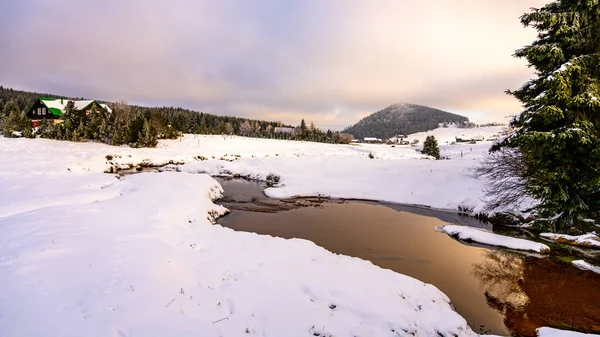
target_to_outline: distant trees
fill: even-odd
[[[55,124],[51,121],[41,121],[36,133],[40,137],[74,141],[93,140],[114,145],[125,144],[136,147],[156,146],[158,139],[175,139],[182,133],[207,134],[234,134],[251,137],[298,140],[331,143],[350,143],[352,136],[329,130],[325,132],[320,130],[311,122],[308,128],[304,119],[293,133],[275,133],[275,126],[288,127],[282,123],[225,116],[221,116],[172,107],[142,107],[128,104],[125,100],[109,104],[113,113],[108,113],[100,109],[95,109],[88,114],[74,111],[72,106],[62,115],[63,124]],[[39,97],[60,98],[60,96],[21,91],[0,87],[0,128],[6,136],[13,136],[13,130],[26,136],[33,136],[31,123],[24,114]],[[9,120],[13,110],[15,112]]]
[[[423,144],[423,148],[422,153],[433,157],[436,159],[440,159],[440,152],[437,141],[434,136],[427,136]]]
[[[0,119],[0,124],[2,132],[6,137],[13,137],[19,134],[25,137],[32,137],[33,135],[31,123],[25,114],[20,112],[17,110],[11,110],[8,116],[4,115]]]
[[[231,123],[230,122],[226,122],[225,125],[225,133],[228,135],[232,135],[233,133],[233,127]]]
[[[300,128],[301,131],[303,135],[304,134],[306,133],[306,124],[304,119],[302,119],[301,121]]]

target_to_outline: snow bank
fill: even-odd
[[[583,234],[585,235],[573,236],[564,234],[546,233],[542,233],[539,235],[543,238],[560,243],[564,243],[572,245],[585,247],[596,248],[600,248],[600,237],[593,233]]]
[[[585,270],[587,270],[600,274],[600,267],[592,265],[589,263],[583,260],[575,260],[571,262],[576,266],[579,268]]]
[[[600,336],[600,335],[592,334],[588,334],[571,331],[554,329],[554,328],[543,327],[541,328],[536,329],[537,335],[539,337],[591,337]]]
[[[406,276],[382,269],[362,260],[333,254],[305,240],[288,240],[235,231],[211,224],[211,220],[227,211],[211,201],[222,194],[221,186],[208,175],[177,173],[145,174],[116,178],[96,170],[106,164],[105,154],[113,152],[143,157],[153,152],[84,143],[55,142],[40,140],[8,140],[0,138],[3,160],[0,164],[0,195],[21,208],[1,207],[0,220],[0,336],[190,336],[217,336],[260,335],[264,336],[347,335],[387,336],[396,334],[476,336],[462,317],[453,310],[448,298],[435,287]]]
[[[523,239],[509,237],[500,235],[481,229],[463,226],[454,225],[438,226],[438,230],[461,240],[476,242],[489,245],[503,247],[517,250],[532,251],[540,253],[547,253],[551,250],[547,245]]]

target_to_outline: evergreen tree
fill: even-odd
[[[518,149],[522,154],[524,169],[520,178],[526,181],[526,192],[540,201],[537,214],[543,219],[537,222],[552,231],[567,231],[579,218],[599,218],[600,206],[600,102],[597,98],[600,94],[600,6],[597,0],[557,0],[539,9],[534,9],[520,18],[525,27],[532,27],[538,31],[538,40],[514,53],[517,58],[525,58],[536,71],[537,78],[526,83],[519,90],[507,92],[523,103],[524,111],[510,123],[516,132],[499,146]]]
[[[422,153],[433,157],[436,159],[440,159],[440,152],[437,141],[434,136],[427,136],[425,141],[423,144],[423,148]]]
[[[306,132],[307,127],[304,119],[301,120],[300,129],[303,136]]]

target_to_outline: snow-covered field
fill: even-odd
[[[473,176],[473,168],[489,148],[489,144],[441,146],[442,155],[453,159],[434,161],[407,146],[367,145],[355,146],[245,138],[241,137],[201,136],[187,135],[180,140],[161,141],[157,149],[133,149],[125,147],[113,147],[91,143],[78,144],[39,139],[3,139],[4,152],[12,152],[32,163],[34,170],[43,170],[45,161],[38,156],[37,152],[52,151],[53,157],[59,156],[63,159],[57,164],[61,170],[101,172],[113,165],[123,167],[145,161],[154,163],[185,162],[179,169],[188,172],[206,172],[212,175],[225,174],[236,174],[265,180],[272,172],[281,178],[280,185],[266,191],[269,196],[280,198],[321,195],[334,197],[381,200],[399,203],[423,205],[455,211],[460,206],[478,212],[484,209],[483,194],[484,182]],[[104,157],[109,154],[114,156],[110,161]],[[371,152],[376,159],[368,158]]]
[[[100,144],[0,138],[0,336],[177,336],[186,335],[219,336],[255,335],[268,336],[396,336],[475,335],[461,316],[454,312],[447,297],[436,288],[409,277],[385,270],[359,259],[335,255],[305,240],[288,240],[240,232],[212,225],[210,221],[227,211],[212,201],[223,193],[219,184],[207,174],[238,174],[265,180],[271,173],[282,177],[279,185],[267,191],[270,196],[280,197],[326,195],[345,198],[362,198],[423,205],[454,210],[460,205],[480,209],[483,183],[472,176],[472,169],[490,145],[443,146],[441,152],[453,160],[432,161],[409,147],[335,145],[213,136],[195,137],[188,134],[180,140],[161,141],[157,149],[134,149]],[[170,161],[186,163],[177,168],[185,173],[152,173],[122,177],[101,173],[110,167],[145,163],[166,163]]]
[[[480,137],[484,139],[484,143],[490,144],[491,143],[490,139],[498,137],[506,127],[502,126],[495,126],[476,128],[459,128],[451,124],[448,128],[439,128],[429,131],[416,133],[409,135],[407,139],[411,142],[415,139],[419,140],[419,144],[422,144],[428,135],[433,135],[437,140],[439,145],[448,145],[455,141],[456,137],[464,139],[471,139]]]
[[[462,317],[453,310],[447,297],[436,288],[409,277],[376,267],[367,261],[333,254],[307,241],[282,239],[240,232],[212,225],[209,220],[227,211],[211,201],[221,194],[221,187],[209,175],[178,173],[145,174],[118,178],[101,172],[108,166],[105,156],[110,153],[122,155],[122,161],[148,159],[154,162],[171,159],[180,159],[194,164],[207,163],[216,168],[220,165],[239,165],[249,172],[260,168],[259,173],[279,172],[278,159],[288,168],[309,163],[309,168],[326,167],[325,162],[370,164],[380,171],[395,170],[400,158],[410,158],[417,163],[433,163],[409,151],[396,151],[384,148],[379,152],[395,159],[372,160],[364,157],[365,150],[352,147],[242,139],[202,138],[203,148],[194,147],[195,138],[187,137],[182,141],[163,142],[159,149],[136,149],[111,147],[99,144],[0,138],[0,307],[0,336],[235,336],[239,335],[286,336],[323,335],[390,336],[396,333],[420,336],[453,335],[475,335]],[[218,160],[195,161],[192,155],[219,155],[239,153],[244,158],[231,163]],[[339,175],[346,168],[355,171],[356,167],[342,166],[336,169]]]

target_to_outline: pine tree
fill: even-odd
[[[427,136],[425,141],[423,145],[423,148],[422,153],[433,157],[436,159],[440,159],[440,152],[437,141],[434,136]]]
[[[303,136],[306,132],[307,127],[304,118],[303,120],[302,118],[300,127],[302,134]]]
[[[532,27],[538,31],[538,38],[530,45],[516,51],[515,58],[526,58],[530,66],[536,70],[537,78],[525,83],[519,90],[507,92],[523,103],[524,111],[510,123],[517,132],[499,146],[517,148],[523,155],[524,167],[521,178],[526,182],[526,192],[541,202],[537,208],[540,218],[545,219],[537,222],[554,231],[566,231],[574,222],[584,217],[598,218],[600,210],[600,102],[597,98],[600,94],[600,6],[597,0],[557,0],[539,9],[534,9],[520,18],[525,27]]]

